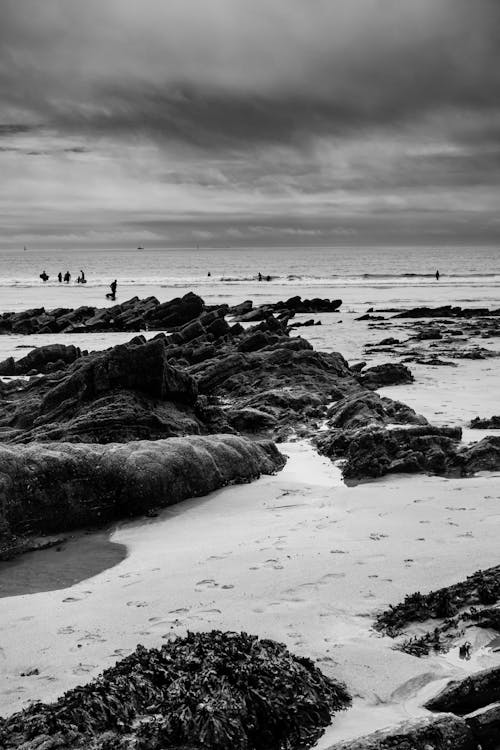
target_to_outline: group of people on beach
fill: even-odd
[[[267,281],[271,281],[271,276],[269,275],[263,276],[260,271],[257,276],[258,281],[260,282],[264,280]]]
[[[71,279],[71,274],[68,269],[63,276],[61,271],[58,272],[57,277],[59,283],[62,283],[63,281],[68,284]],[[77,283],[86,284],[87,282],[84,271],[80,269],[80,273],[77,279]],[[40,275],[40,277],[44,283],[50,278],[45,269]]]
[[[65,282],[63,283],[69,284],[71,278],[71,274],[68,269],[63,275],[61,271],[58,272],[57,277],[59,283]],[[113,300],[117,299],[116,298],[117,280],[115,279],[110,285],[111,292],[106,294],[106,298]],[[84,271],[80,269],[79,275],[77,278],[77,284],[86,284],[87,282]],[[45,268],[39,276],[44,283],[48,281],[50,277],[46,272]]]

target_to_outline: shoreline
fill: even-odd
[[[375,614],[418,590],[423,592],[449,585],[479,569],[498,563],[496,525],[500,492],[500,472],[488,472],[465,478],[419,474],[393,474],[348,488],[341,480],[339,468],[296,434],[294,441],[277,446],[291,457],[282,472],[245,485],[227,487],[161,511],[158,517],[122,522],[107,540],[101,531],[104,558],[114,563],[68,587],[4,597],[8,605],[0,616],[0,657],[5,678],[0,694],[0,716],[19,710],[31,700],[52,700],[70,688],[88,681],[140,644],[150,647],[190,630],[241,630],[285,643],[293,653],[313,659],[326,674],[346,682],[354,698],[353,710],[338,715],[316,747],[325,750],[333,742],[358,736],[410,717],[428,715],[421,706],[425,695],[446,680],[500,661],[479,642],[472,662],[459,662],[454,652],[420,659],[394,650],[392,641],[371,631]],[[463,426],[474,416],[488,416],[495,411],[495,361],[460,361],[456,369],[409,363],[417,379],[410,384],[378,388],[378,394],[403,401],[435,423]],[[388,334],[372,324],[354,320],[354,313],[340,314],[341,327],[333,314],[323,326],[297,329],[317,349],[342,351],[343,342],[350,342],[350,353],[362,357],[367,339],[373,343]],[[75,547],[75,556],[92,554],[93,539],[84,535]],[[386,353],[367,353],[368,365],[395,360]],[[411,331],[411,324],[393,320],[388,325]],[[109,544],[119,546],[122,559],[113,558]],[[468,429],[464,442],[484,437]],[[46,550],[56,569],[59,552]],[[99,338],[102,345],[114,343],[108,333]],[[25,556],[28,572],[32,565],[29,554]],[[39,674],[20,676],[35,669]],[[123,333],[127,341],[135,334]]]

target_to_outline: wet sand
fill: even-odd
[[[127,554],[127,549],[125,545],[111,540],[112,530],[104,530],[66,535],[63,542],[47,549],[28,552],[8,561],[0,561],[0,598],[20,596],[68,588],[96,575],[104,570],[112,568],[124,560]]]

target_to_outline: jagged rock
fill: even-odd
[[[231,482],[247,481],[264,473],[274,473],[284,465],[284,458],[271,441],[251,442],[236,435],[213,435],[208,437],[192,436],[155,441],[138,441],[125,444],[80,444],[66,443],[50,444],[36,443],[20,446],[0,445],[0,527],[6,536],[61,532],[73,528],[141,514],[154,507],[164,507],[190,497],[206,494]]]
[[[11,392],[8,400],[0,402],[0,429],[4,442],[29,442],[35,440],[62,440],[92,442],[107,442],[157,438],[212,431],[196,415],[197,384],[191,375],[168,364],[168,350],[164,337],[145,343],[140,337],[136,340],[77,360],[64,371],[28,384]]]
[[[480,471],[497,471],[500,467],[500,435],[498,436],[489,436],[478,442],[465,447],[460,451],[459,458],[464,473],[471,474]]]
[[[471,730],[463,719],[455,716],[444,716],[442,717],[426,717],[408,721],[393,728],[381,730],[359,738],[331,745],[327,750],[477,750],[477,743]]]
[[[80,349],[72,345],[66,346],[62,344],[51,344],[46,346],[38,347],[34,349],[24,357],[16,361],[11,357],[0,363],[0,375],[22,375],[27,374],[31,371],[42,373],[54,369],[47,366],[55,363],[70,364],[81,356]]]
[[[269,430],[276,426],[277,419],[271,415],[263,411],[248,406],[247,408],[231,409],[225,412],[226,417],[230,425],[239,432],[261,432]]]
[[[405,365],[397,363],[385,363],[365,369],[359,377],[359,382],[365,387],[373,390],[385,386],[404,384],[413,382],[414,378],[410,371]]]
[[[347,396],[334,404],[328,409],[329,427],[333,428],[353,430],[373,424],[383,425],[392,424],[415,424],[424,425],[428,424],[426,418],[418,414],[404,403],[393,400],[387,397],[381,397],[375,393],[370,392]]]
[[[441,428],[427,425],[387,430],[382,427],[371,427],[354,430],[332,430],[330,434],[318,439],[319,450],[333,459],[346,458],[342,473],[346,480],[358,480],[379,477],[392,472],[425,472],[441,474],[456,470],[460,463],[458,457],[458,442],[461,438],[461,428]]]
[[[487,705],[500,700],[500,667],[497,666],[471,674],[462,679],[450,681],[438,694],[425,703],[425,707],[430,711],[441,712],[449,712],[460,715],[467,714]]]
[[[484,418],[482,419],[478,417],[474,418],[470,423],[470,428],[475,429],[500,429],[500,416],[495,415],[490,418]]]

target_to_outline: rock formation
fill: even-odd
[[[16,551],[18,544],[17,537],[58,532],[84,526],[100,524],[109,520],[142,514],[154,507],[164,507],[188,498],[206,494],[229,483],[247,481],[264,473],[272,473],[283,467],[285,460],[271,441],[253,442],[237,435],[213,435],[209,437],[193,436],[154,441],[138,441],[118,444],[58,443],[34,443],[24,446],[8,446],[0,443],[0,550],[4,556]]]

